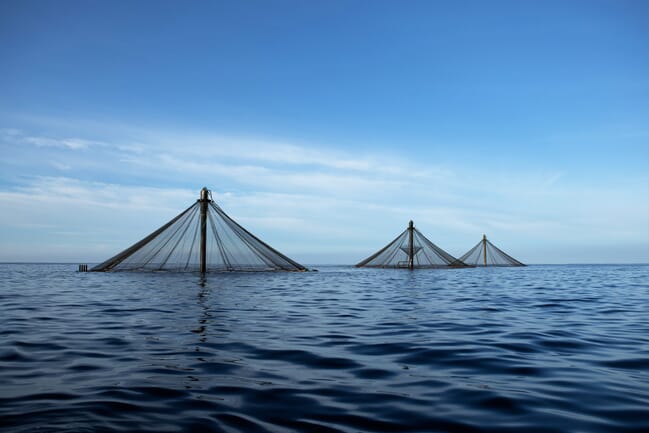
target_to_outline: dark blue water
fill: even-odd
[[[0,426],[3,432],[170,431],[278,432],[291,431],[326,432],[649,432],[649,266],[537,266],[509,268],[405,271],[322,267],[318,273],[210,274],[204,282],[195,274],[76,273],[74,265],[26,265],[0,264]]]

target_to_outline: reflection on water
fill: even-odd
[[[202,314],[199,320],[199,326],[191,331],[201,336],[201,342],[205,342],[206,325],[210,316],[208,300],[207,298],[209,294],[207,287],[207,276],[201,276],[198,284],[201,288],[198,292],[198,305]]]
[[[382,431],[566,431],[647,431],[649,399],[649,266],[532,266],[527,268],[409,271],[324,267],[317,273],[238,274],[206,275],[77,273],[69,265],[0,265],[0,426],[5,431]]]

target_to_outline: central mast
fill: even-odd
[[[410,269],[414,269],[414,250],[413,233],[414,229],[413,222],[412,220],[409,221],[408,230],[408,237],[409,241],[408,248],[408,268]]]
[[[209,191],[206,187],[202,188],[199,203],[200,201],[200,272],[205,273],[207,269],[206,249],[207,227],[207,211],[209,200]]]
[[[484,265],[486,268],[487,264],[487,239],[485,234],[483,234],[483,241],[482,239],[483,245],[483,255]]]

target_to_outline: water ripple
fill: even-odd
[[[649,431],[649,282],[649,266],[532,266],[520,269],[475,269],[412,272],[325,267],[315,274],[235,274],[199,276],[171,274],[110,274],[76,273],[71,265],[0,265],[0,426],[3,432],[176,432],[180,431],[249,432],[307,431],[312,432],[632,432]]]

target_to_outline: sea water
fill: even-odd
[[[249,432],[359,432],[649,432],[649,265],[530,266],[523,268],[487,268],[414,271],[320,267],[319,272],[286,273],[180,274],[156,273],[77,273],[75,265],[1,264],[0,269],[0,427],[3,432],[200,431]]]

